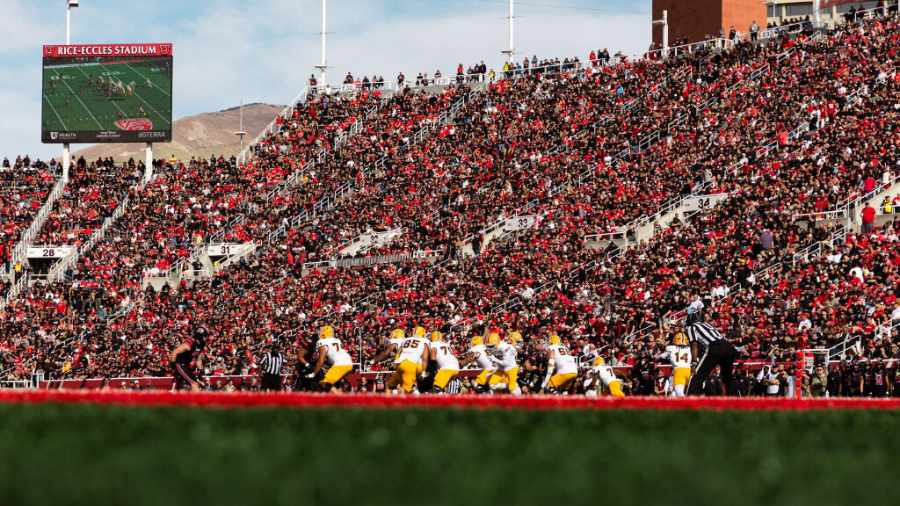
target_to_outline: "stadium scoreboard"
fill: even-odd
[[[150,44],[101,44],[43,45],[43,51],[41,136],[43,143],[165,142],[172,140],[172,94],[173,60],[172,44],[168,43]]]

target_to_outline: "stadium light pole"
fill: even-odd
[[[501,52],[507,56],[507,61],[511,66],[513,62],[514,50],[514,0],[508,0],[507,33],[508,31],[508,48]]]
[[[239,162],[241,164],[245,163],[244,146],[244,137],[247,133],[244,131],[243,122],[243,99],[241,99],[239,113],[239,130],[233,133],[239,137],[240,141]]]
[[[821,9],[820,0],[813,0],[813,17],[815,28],[819,28],[821,24]]]
[[[662,25],[662,49],[661,53],[663,59],[667,58],[668,53],[669,49],[669,36],[668,17],[667,10],[663,10],[661,19],[651,21],[655,25]]]
[[[79,0],[66,0],[66,45],[71,44],[71,9],[79,7]],[[68,181],[71,162],[70,147],[69,143],[64,143],[63,146],[62,162],[63,174],[63,181],[66,182]]]
[[[327,0],[321,0],[321,30],[320,34],[321,48],[321,58],[320,65],[316,66],[319,71],[319,85],[323,90],[323,92],[327,92],[327,8]]]

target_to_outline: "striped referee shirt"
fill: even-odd
[[[708,348],[713,342],[720,341],[727,341],[725,337],[714,327],[704,322],[698,322],[690,325],[685,329],[690,342],[696,342],[704,348]]]
[[[280,375],[284,361],[284,357],[282,353],[278,352],[276,353],[268,352],[260,359],[260,369],[263,373],[273,375]]]

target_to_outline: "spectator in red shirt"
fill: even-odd
[[[862,211],[862,229],[863,233],[871,233],[873,230],[876,211],[871,205],[867,204]]]
[[[864,193],[867,194],[875,189],[875,185],[876,183],[874,178],[870,175],[864,179]]]

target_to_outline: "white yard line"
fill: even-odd
[[[133,72],[143,79],[150,80],[150,79],[142,74],[134,68],[129,64],[125,62],[125,66],[127,67]],[[155,86],[160,92],[167,96],[171,98],[170,94],[165,92],[165,91],[157,86]]]
[[[68,131],[68,129],[65,124],[61,117],[49,98],[46,94],[43,94],[43,97],[47,102],[50,107],[62,126],[63,131]]]
[[[136,96],[142,101],[155,113],[167,123],[165,124],[171,124],[170,120],[165,117],[161,114],[148,102],[135,91],[133,96]]]
[[[104,128],[91,111],[85,104],[77,93],[74,92],[74,91],[63,78],[61,78],[56,70],[53,71],[57,76],[81,104],[98,126],[100,130],[104,130]]]

